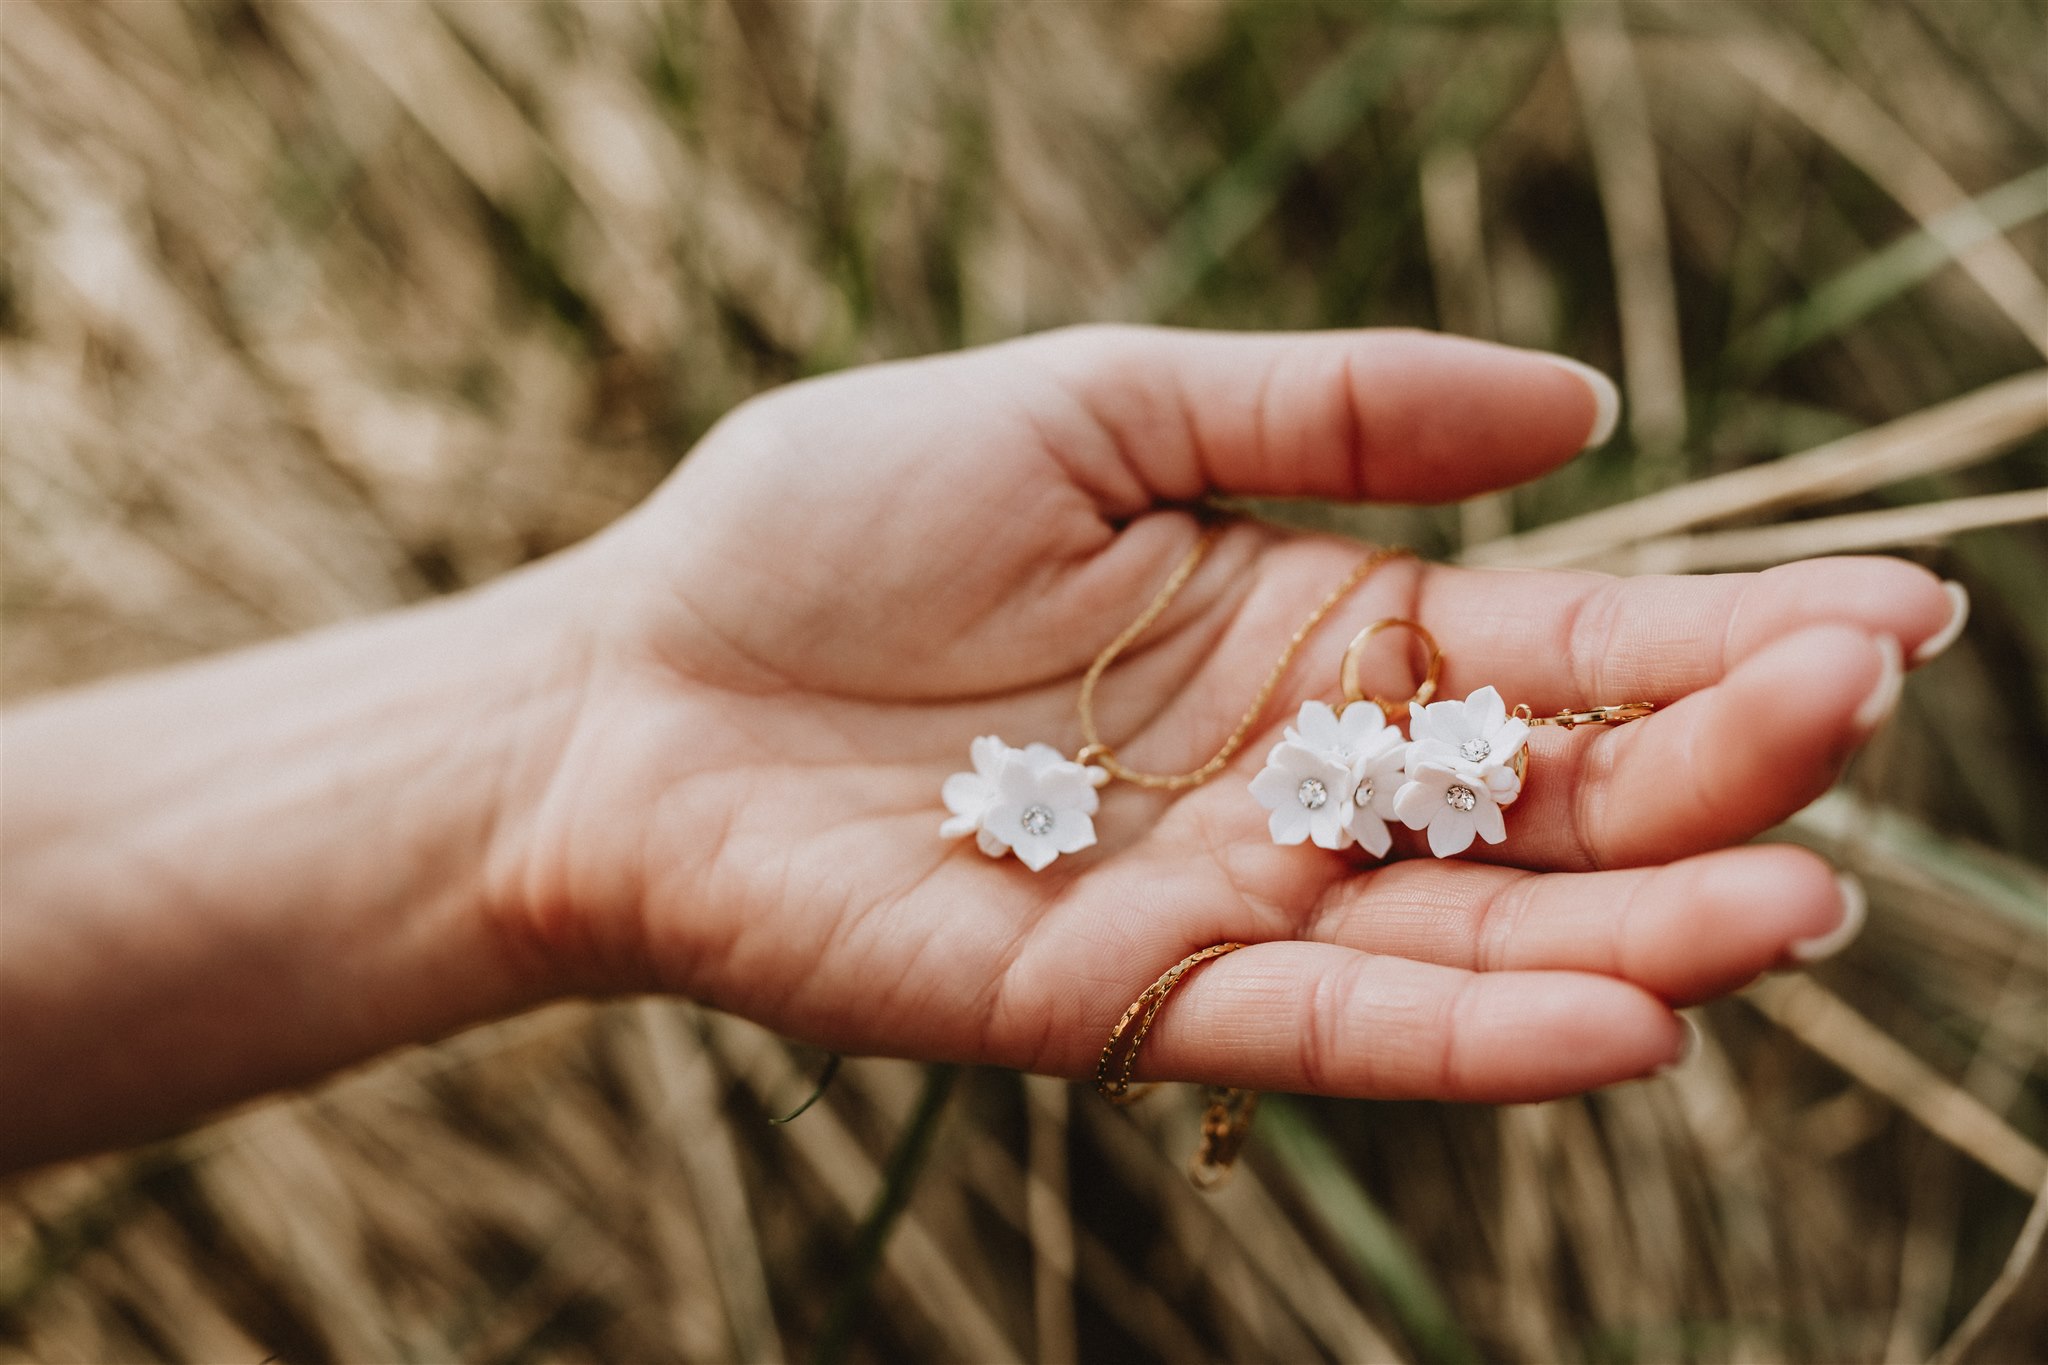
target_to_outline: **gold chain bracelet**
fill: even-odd
[[[1098,1061],[1095,1076],[1096,1091],[1106,1100],[1119,1105],[1131,1103],[1149,1091],[1150,1086],[1131,1087],[1139,1050],[1170,993],[1193,968],[1247,946],[1241,942],[1225,942],[1191,953],[1166,971],[1131,1004],[1112,1030]],[[1200,1190],[1213,1190],[1227,1181],[1249,1132],[1258,1102],[1256,1091],[1209,1085],[1199,1145],[1190,1163],[1189,1178]]]

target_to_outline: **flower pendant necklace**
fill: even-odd
[[[1201,785],[1220,773],[1248,739],[1295,656],[1322,620],[1381,565],[1411,553],[1400,547],[1381,549],[1367,556],[1312,610],[1290,637],[1233,731],[1209,760],[1186,773],[1153,774],[1128,768],[1101,737],[1094,712],[1094,694],[1105,672],[1167,609],[1204,559],[1221,531],[1210,526],[1190,548],[1144,610],[1097,655],[1082,679],[1076,706],[1084,742],[1072,760],[1043,742],[1015,748],[993,734],[975,739],[970,747],[971,771],[955,773],[944,781],[941,796],[950,815],[939,828],[943,837],[974,835],[980,851],[996,859],[1012,853],[1031,871],[1041,871],[1062,855],[1082,851],[1097,842],[1093,819],[1099,807],[1100,789],[1114,779],[1152,790],[1184,790]]]

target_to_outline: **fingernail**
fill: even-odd
[[[1836,879],[1842,902],[1842,917],[1834,928],[1818,936],[1796,941],[1789,946],[1788,955],[1797,963],[1809,965],[1828,959],[1839,953],[1858,936],[1867,919],[1867,895],[1859,880],[1849,873],[1837,873]]]
[[[1916,648],[1912,656],[1914,666],[1923,665],[1944,653],[1959,637],[1968,621],[1970,610],[1970,596],[1961,583],[1950,580],[1943,582],[1942,587],[1952,603],[1951,615],[1945,625]]]
[[[1875,731],[1893,712],[1901,695],[1904,677],[1901,650],[1896,640],[1888,635],[1881,635],[1874,638],[1881,658],[1880,678],[1852,717],[1853,722],[1863,734],[1867,735]]]
[[[1674,1058],[1656,1069],[1653,1074],[1658,1077],[1667,1076],[1681,1069],[1697,1055],[1701,1047],[1702,1037],[1700,1027],[1690,1015],[1680,1014],[1679,1018],[1684,1027],[1679,1053]]]
[[[1546,353],[1545,358],[1579,378],[1591,392],[1595,400],[1595,417],[1581,449],[1590,449],[1605,444],[1613,434],[1620,414],[1621,398],[1617,387],[1607,375],[1577,360]]]

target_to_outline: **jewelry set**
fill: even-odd
[[[1433,701],[1444,657],[1430,633],[1417,622],[1391,617],[1368,625],[1349,643],[1339,667],[1343,702],[1306,701],[1249,786],[1276,843],[1339,851],[1355,846],[1374,859],[1390,852],[1392,821],[1425,833],[1431,854],[1443,859],[1464,853],[1476,839],[1497,845],[1507,837],[1503,813],[1522,793],[1529,767],[1527,741],[1531,726],[1623,723],[1651,714],[1652,703],[1632,702],[1535,716],[1526,704],[1509,708],[1495,687],[1482,687],[1460,700]],[[1195,572],[1220,532],[1212,526],[1187,552],[1145,610],[1098,655],[1082,679],[1077,706],[1084,744],[1071,760],[1043,742],[1015,748],[994,735],[975,739],[969,749],[973,770],[952,775],[942,787],[945,837],[974,835],[980,851],[995,859],[1013,853],[1033,873],[1095,844],[1099,789],[1115,779],[1154,790],[1183,790],[1202,785],[1223,771],[1251,734],[1293,659],[1322,620],[1379,567],[1410,552],[1385,548],[1366,557],[1313,609],[1289,639],[1234,730],[1207,763],[1179,774],[1146,773],[1126,767],[1099,734],[1093,707],[1096,688],[1109,666],[1161,616]],[[1205,947],[1174,964],[1140,995],[1113,1030],[1096,1069],[1096,1089],[1112,1102],[1129,1102],[1138,1049],[1167,996],[1191,968],[1245,946],[1236,942]],[[1226,1177],[1247,1133],[1257,1097],[1249,1091],[1212,1087],[1193,1173],[1197,1185],[1211,1189]],[[1369,696],[1360,685],[1361,658],[1372,639],[1388,629],[1410,632],[1427,652],[1424,676],[1412,695],[1400,702]]]

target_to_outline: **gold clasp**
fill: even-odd
[[[1656,710],[1655,703],[1636,701],[1574,710],[1567,708],[1551,716],[1535,716],[1528,704],[1518,704],[1513,709],[1512,715],[1529,726],[1554,725],[1569,731],[1581,725],[1617,725],[1647,717]],[[1525,780],[1529,761],[1528,749],[1525,745],[1515,754],[1514,769],[1518,781]]]
[[[1527,704],[1519,704],[1514,709],[1514,716],[1530,725],[1556,725],[1568,731],[1580,725],[1597,724],[1622,724],[1649,716],[1656,708],[1654,703],[1637,701],[1610,705],[1597,706],[1575,711],[1568,708],[1560,711],[1553,716],[1536,717]]]
[[[1207,1102],[1202,1122],[1200,1146],[1189,1163],[1190,1181],[1200,1190],[1213,1191],[1225,1183],[1233,1172],[1236,1161],[1250,1133],[1259,1098],[1255,1091],[1210,1085],[1207,1089]]]

